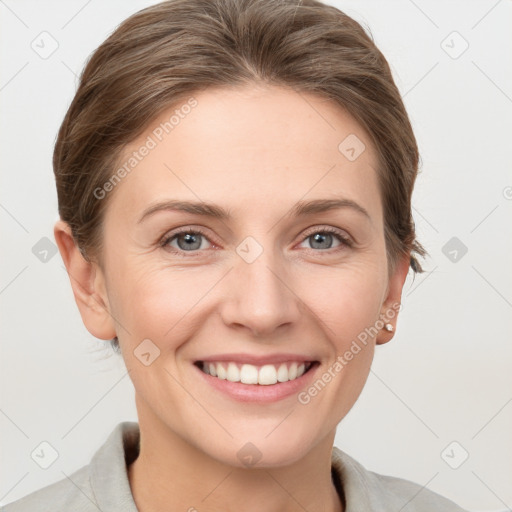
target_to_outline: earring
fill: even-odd
[[[388,323],[384,325],[384,327],[386,331],[391,332],[395,331],[394,330],[394,328],[392,324]]]

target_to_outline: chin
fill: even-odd
[[[226,464],[237,467],[252,468],[273,468],[291,465],[305,457],[314,447],[320,441],[319,436],[315,436],[312,432],[305,432],[295,428],[291,425],[284,427],[273,421],[273,428],[264,428],[244,429],[246,434],[237,436],[222,446],[218,446],[219,450],[213,457]]]

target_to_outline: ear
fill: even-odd
[[[396,330],[398,316],[401,299],[402,290],[410,267],[410,253],[402,257],[397,263],[389,279],[386,298],[383,303],[380,317],[384,323],[392,325],[392,331],[388,331],[383,327],[379,332],[376,339],[376,344],[383,344],[389,342],[393,337]]]
[[[105,280],[103,273],[98,265],[85,259],[75,243],[70,226],[65,222],[60,220],[55,223],[54,230],[54,236],[71,282],[72,290],[84,324],[88,331],[96,338],[107,340],[116,337],[115,324],[111,315],[106,291]]]

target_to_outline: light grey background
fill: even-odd
[[[391,343],[377,348],[373,369],[360,400],[338,428],[336,444],[373,471],[411,479],[475,511],[512,509],[512,265],[512,170],[512,78],[511,1],[353,1],[331,2],[368,27],[391,66],[412,121],[422,156],[422,170],[413,200],[418,235],[432,257],[425,263],[428,272],[406,283],[397,334]],[[76,88],[76,78],[90,53],[129,15],[155,1],[26,1],[0,0],[1,67],[0,91],[2,158],[2,185],[0,191],[1,254],[0,301],[2,316],[0,371],[0,504],[5,504],[64,477],[88,462],[118,421],[136,420],[132,386],[120,357],[88,334],[82,324],[59,253],[41,262],[41,238],[53,240],[53,224],[58,214],[51,159],[56,133]],[[47,469],[40,468],[30,455],[45,440],[58,451],[58,459]],[[467,452],[470,457],[457,469],[451,468],[460,462]],[[51,50],[53,43],[59,46],[50,56],[39,54]]]

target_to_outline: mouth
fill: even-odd
[[[255,386],[270,386],[297,380],[310,371],[313,367],[317,365],[318,361],[288,361],[275,364],[269,364],[257,365],[232,361],[197,361],[194,363],[203,373],[220,380],[224,380],[234,383],[238,383]]]

